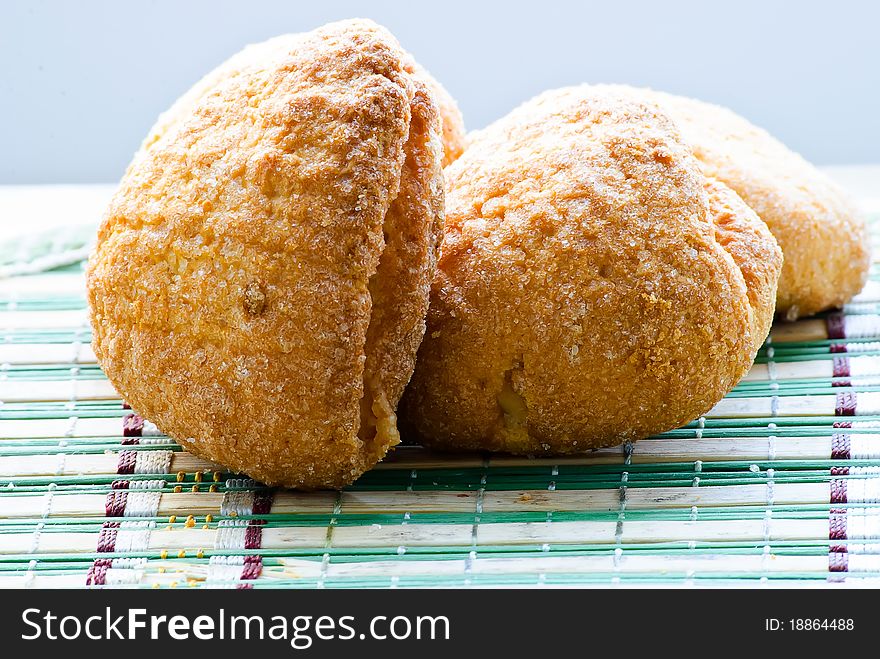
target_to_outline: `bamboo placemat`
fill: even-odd
[[[501,456],[433,454],[418,447],[403,447],[344,492],[301,493],[267,488],[187,453],[124,405],[95,363],[85,308],[81,263],[0,281],[0,587],[348,587],[596,585],[875,585],[880,583],[880,270],[875,263],[867,288],[841,312],[776,326],[748,376],[704,418],[654,438],[571,458],[533,460]],[[69,244],[56,250],[75,255]]]

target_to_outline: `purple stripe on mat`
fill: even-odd
[[[830,483],[830,504],[847,504],[847,485],[845,480],[839,479],[833,479]]]
[[[253,519],[248,522],[245,533],[245,549],[249,550],[260,549],[262,540],[262,527],[266,522],[266,520],[260,519]]]
[[[262,558],[258,555],[251,555],[245,557],[240,579],[243,580],[256,580],[261,575],[262,569]],[[244,584],[240,583],[237,587],[239,589],[249,589],[253,588],[253,584]]]
[[[118,532],[120,526],[120,522],[104,522],[100,532],[96,551],[100,553],[111,553],[115,551],[115,545]]]
[[[117,471],[118,474],[126,475],[133,474],[135,469],[137,453],[134,451],[128,450],[124,450],[119,452]]]
[[[829,512],[829,540],[834,541],[845,541],[847,538],[847,524],[846,509],[832,508]],[[845,552],[846,548],[845,544],[840,545],[836,544],[831,544],[829,550],[833,552]]]
[[[851,443],[849,434],[845,433],[835,433],[832,437],[831,459],[841,459],[846,460],[850,458],[850,447]]]
[[[836,573],[848,571],[848,554],[845,552],[829,552],[829,572],[834,572]]]
[[[270,514],[271,509],[274,499],[274,492],[270,491],[263,491],[261,492],[256,492],[254,496],[254,501],[252,509],[252,513],[255,515],[266,515]]]
[[[842,339],[846,339],[845,324],[845,318],[843,314],[831,314],[826,319],[826,326],[828,338],[832,340]]]
[[[125,506],[126,506],[128,493],[126,489],[112,489],[107,495],[105,501],[105,513],[107,517],[120,517],[124,516]]]
[[[857,401],[857,397],[855,393],[850,391],[845,392],[840,392],[836,394],[836,401],[835,412],[836,416],[856,416]]]
[[[132,413],[123,417],[123,437],[141,437],[144,425],[144,420],[141,416]]]
[[[112,564],[112,559],[96,559],[88,570],[86,580],[86,585],[105,585],[106,581],[106,573]]]
[[[245,550],[259,550],[262,546],[262,528],[268,521],[264,519],[253,519],[248,522],[245,532]],[[246,555],[240,577],[241,581],[250,581],[258,579],[262,572],[262,559],[260,555]],[[255,492],[252,508],[252,515],[270,515],[274,497],[274,490],[265,491]],[[243,589],[251,589],[254,585],[240,582],[236,588]]]

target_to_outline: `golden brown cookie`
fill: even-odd
[[[477,134],[463,155],[445,171],[447,187],[445,236],[433,285],[426,335],[419,352],[415,373],[401,403],[401,426],[407,437],[441,448],[493,450],[524,454],[577,452],[639,438],[679,426],[708,411],[745,374],[770,327],[782,256],[767,228],[731,189],[705,176],[673,124],[655,105],[629,99],[609,89],[584,86],[544,93]]]
[[[867,279],[870,263],[869,244],[865,220],[843,190],[815,167],[769,134],[726,108],[693,99],[647,90],[631,90],[636,94],[658,103],[677,124],[683,136],[691,145],[706,174],[716,178],[735,190],[768,226],[783,250],[785,261],[777,292],[777,313],[791,320],[827,309],[842,306],[861,290]]]
[[[130,165],[106,213],[87,274],[94,349],[111,382],[134,408],[197,454],[269,483],[311,488],[344,486],[374,464],[399,440],[394,409],[411,372],[422,333],[443,206],[441,125],[434,95],[422,79],[408,71],[409,57],[386,30],[367,21],[345,21],[305,34],[280,37],[246,49],[213,72],[162,118]]]
[[[177,100],[169,109],[162,113],[142,144],[142,149],[149,148],[151,144],[160,138],[179,117],[188,115],[196,103],[218,83],[239,67],[239,62],[251,62],[258,61],[274,50],[286,47],[290,40],[301,35],[283,35],[261,43],[249,45],[203,77]],[[466,132],[462,115],[455,100],[440,82],[435,78],[408,53],[403,53],[403,67],[405,71],[423,82],[438,109],[442,128],[443,155],[442,166],[445,167],[459,157],[464,150],[466,143]],[[369,23],[369,21],[347,21],[351,23]]]

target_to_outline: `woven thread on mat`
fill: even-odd
[[[251,479],[231,479],[226,482],[226,489],[221,506],[221,514],[237,516],[270,515],[273,498],[272,492],[237,489],[244,487],[252,487],[256,485]],[[215,546],[215,550],[247,552],[260,549],[262,545],[262,529],[267,520],[263,519],[254,518],[249,520],[235,519],[222,520],[218,525]],[[220,563],[220,568],[213,573],[209,573],[209,580],[229,581],[234,580],[238,588],[248,588],[252,586],[247,582],[258,578],[262,572],[262,558],[255,554],[242,554],[241,559],[241,571],[228,570],[229,561]],[[233,565],[240,565],[237,560]]]
[[[722,584],[796,579],[868,583],[880,576],[880,271],[876,264],[868,288],[843,312],[774,327],[753,371],[716,409],[683,428],[632,445],[600,450],[590,455],[529,461],[505,456],[434,456],[414,447],[403,447],[341,494],[274,492],[246,478],[227,479],[215,466],[179,448],[114,395],[91,354],[83,294],[69,285],[79,268],[13,284],[0,280],[0,307],[10,320],[0,335],[0,498],[0,530],[11,553],[0,562],[0,584],[40,586],[79,583],[91,586],[326,587],[375,587],[591,584]],[[73,533],[88,523],[95,543],[84,552]]]

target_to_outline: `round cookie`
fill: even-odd
[[[679,426],[708,411],[745,374],[769,330],[782,256],[769,230],[732,190],[704,175],[673,124],[655,105],[636,101],[607,89],[584,86],[545,92],[477,134],[463,155],[446,170],[446,225],[428,316],[428,327],[413,376],[399,408],[404,436],[444,449],[492,450],[522,454],[569,453],[634,440]]]
[[[258,61],[277,48],[284,49],[289,42],[301,35],[283,35],[260,43],[249,45],[204,76],[172,104],[170,108],[161,114],[143,142],[140,149],[147,149],[165,133],[179,118],[188,116],[196,103],[222,80],[234,74],[241,64]],[[443,156],[441,165],[445,167],[459,157],[466,147],[466,131],[462,115],[455,100],[440,82],[434,77],[408,53],[403,53],[402,58],[404,70],[422,83],[438,108],[442,131]],[[371,21],[346,21],[350,24],[370,24]]]
[[[399,439],[394,408],[410,375],[422,333],[443,210],[441,126],[435,96],[422,79],[408,71],[409,57],[388,32],[369,21],[344,21],[309,33],[282,37],[246,49],[213,72],[162,118],[130,165],[105,215],[87,274],[94,349],[108,377],[131,406],[194,453],[268,483],[308,488],[344,486],[378,461]]]
[[[843,305],[862,289],[867,279],[870,264],[869,243],[865,220],[843,190],[815,167],[769,134],[728,109],[697,100],[649,90],[632,90],[637,94],[658,103],[677,124],[683,136],[691,145],[706,174],[716,178],[735,190],[769,227],[786,257],[777,291],[777,313],[790,320]]]

